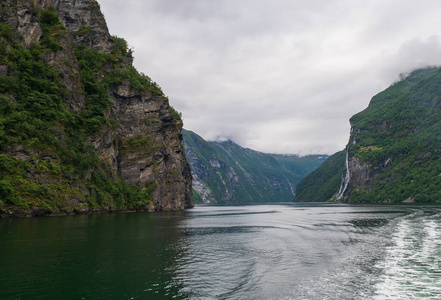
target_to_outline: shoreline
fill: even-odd
[[[133,209],[111,210],[102,209],[90,210],[79,210],[56,212],[48,210],[22,211],[0,211],[0,219],[23,218],[46,217],[74,216],[77,215],[93,215],[116,214],[136,213],[141,212],[150,212],[148,213],[167,211],[183,211],[194,207],[180,208],[176,209],[168,208],[156,209],[152,207],[149,207],[144,209]]]

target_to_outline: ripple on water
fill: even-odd
[[[286,207],[282,209],[260,206],[204,212],[184,225],[193,258],[185,262],[180,269],[180,278],[190,299],[311,299],[392,299],[421,298],[436,299],[441,293],[439,266],[440,248],[440,210],[403,207],[332,206],[314,207]]]

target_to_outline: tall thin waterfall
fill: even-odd
[[[350,179],[349,164],[348,160],[349,156],[349,143],[346,148],[346,166],[344,171],[342,175],[342,180],[341,184],[340,189],[337,195],[337,200],[343,198],[344,194],[346,191],[349,185]]]

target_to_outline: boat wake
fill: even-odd
[[[439,299],[441,292],[441,228],[440,213],[436,213],[428,216],[421,210],[413,215],[400,219],[397,225],[396,230],[392,235],[390,244],[386,248],[386,254],[384,259],[376,266],[383,270],[383,271],[375,287],[375,293],[373,299]]]

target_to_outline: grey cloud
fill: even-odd
[[[416,69],[429,66],[437,65],[441,65],[441,47],[440,36],[432,35],[425,39],[419,38],[413,38],[404,42],[386,63],[386,67],[384,67],[380,74],[386,79],[390,81],[393,79],[398,80],[400,75],[408,73]],[[381,58],[377,59],[381,61]]]
[[[438,1],[380,0],[365,1],[357,0],[317,1],[221,0],[217,1],[185,0],[127,0],[123,2],[115,0],[100,0],[101,6],[106,16],[111,33],[124,37],[135,50],[135,66],[160,84],[175,108],[183,113],[185,127],[196,132],[207,139],[229,138],[246,147],[273,153],[332,153],[344,148],[348,138],[350,117],[367,106],[371,97],[395,81],[400,74],[425,65],[441,64],[440,40],[437,36],[441,21],[438,16],[441,6]]]

